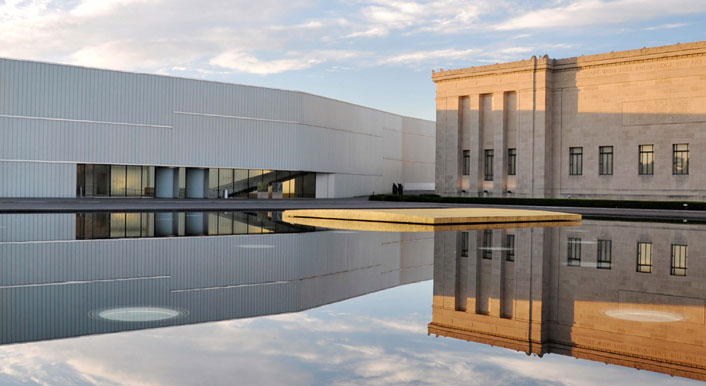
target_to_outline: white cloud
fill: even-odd
[[[663,24],[655,26],[645,28],[645,30],[651,31],[653,30],[670,29],[674,29],[683,27],[687,25],[687,23],[673,23],[669,24]]]
[[[447,60],[470,59],[472,55],[478,54],[481,50],[475,49],[456,50],[454,49],[444,49],[438,50],[418,51],[400,54],[382,59],[379,63],[382,64],[400,64],[405,63],[409,64],[416,63],[425,62],[433,60]]]
[[[290,71],[308,69],[315,65],[331,61],[340,61],[362,55],[358,52],[341,50],[318,51],[303,53],[288,53],[284,59],[263,60],[258,58],[252,54],[236,50],[225,52],[213,58],[208,62],[212,65],[217,66],[240,72],[261,75],[275,74]]]
[[[526,12],[521,15],[495,25],[493,29],[500,30],[545,29],[554,28],[576,28],[591,25],[622,23],[652,19],[672,15],[686,15],[706,11],[706,3],[702,0],[618,0],[614,1],[596,0],[578,0],[566,5]]]

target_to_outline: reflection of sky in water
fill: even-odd
[[[432,281],[394,288],[298,313],[85,337],[16,345],[0,346],[0,384],[257,384],[268,385],[291,384],[378,384],[386,385],[410,384],[561,384],[574,385],[613,384],[683,384],[696,382],[660,374],[550,354],[540,358],[504,349],[448,338],[426,336],[426,325],[431,321]]]

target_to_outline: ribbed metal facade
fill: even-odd
[[[432,278],[433,233],[417,233],[410,236],[398,233],[350,232],[333,232],[292,234],[108,240],[0,242],[0,339],[0,344],[5,344],[101,333],[239,318],[298,311],[400,285]],[[186,312],[182,317],[159,322],[119,323],[93,317],[98,311],[121,307],[162,307]],[[32,231],[23,239],[35,239]],[[24,219],[20,222],[34,223],[34,219]]]
[[[336,182],[350,187],[334,189],[337,196],[364,194],[389,190],[391,182],[432,184],[434,179],[434,122],[405,117],[305,93],[179,78],[93,69],[63,65],[0,59],[0,162],[0,181],[0,196],[24,196],[31,197],[75,195],[75,188],[52,187],[50,192],[30,186],[6,187],[23,183],[10,173],[18,171],[22,174],[34,167],[50,174],[51,163],[73,164],[78,163],[204,167],[309,171],[336,175]],[[49,161],[34,166],[3,164],[18,161]]]

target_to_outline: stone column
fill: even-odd
[[[504,109],[505,111],[505,92],[493,94],[493,106],[492,110],[493,118],[493,127],[494,141],[493,180],[493,196],[503,196],[506,189],[506,174],[507,130]]]
[[[469,146],[470,164],[469,178],[470,184],[468,195],[476,198],[482,190],[482,181],[483,143],[482,132],[480,122],[481,118],[480,113],[480,98],[478,94],[469,96],[469,111],[464,111],[463,120],[464,126],[469,126],[469,136],[470,142]]]
[[[437,98],[437,122],[436,155],[436,190],[438,194],[453,195],[457,195],[460,190],[460,175],[462,171],[461,166],[462,159],[461,154],[460,139],[461,135],[460,114],[460,97]]]

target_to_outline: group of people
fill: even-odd
[[[393,183],[392,189],[392,193],[396,195],[398,195],[396,194],[402,195],[404,190],[403,187],[403,186],[400,182],[399,184]]]

